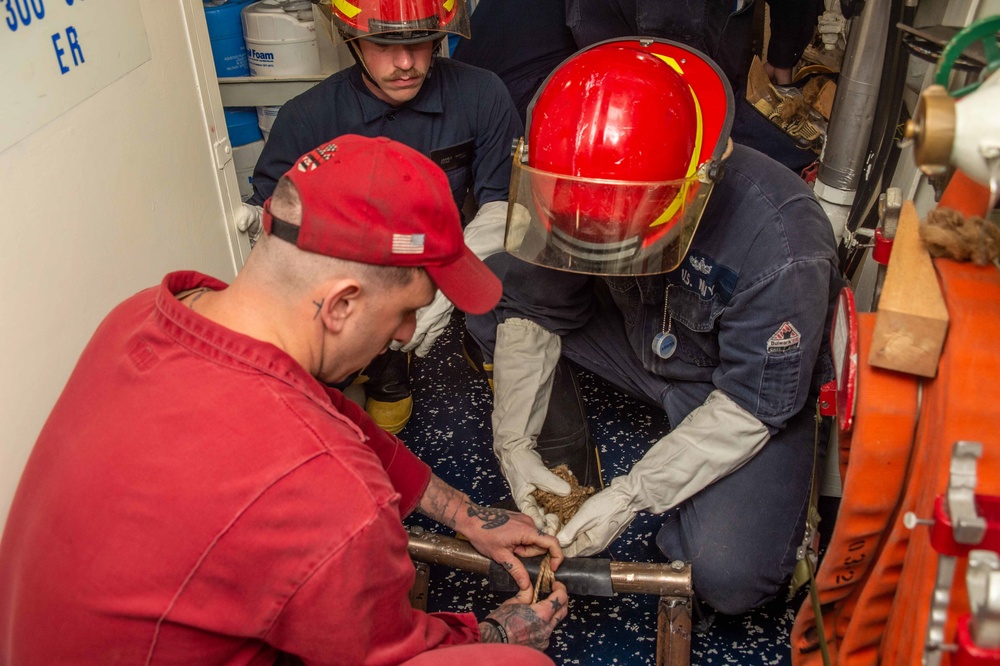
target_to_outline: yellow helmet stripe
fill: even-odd
[[[354,18],[361,10],[361,8],[350,3],[346,0],[333,0],[334,7],[341,13],[350,18]]]
[[[664,224],[673,218],[684,201],[686,197],[688,186],[688,181],[685,181],[678,191],[671,203],[655,221],[650,224],[650,227],[655,227]]]
[[[443,4],[444,9],[448,12],[450,13],[454,7],[455,3],[455,0],[446,0]]]
[[[702,148],[704,127],[700,102],[693,88],[689,86],[689,90],[693,99],[696,113],[696,129],[695,144],[690,160],[685,183],[679,190],[671,203],[655,221],[651,223],[651,227],[661,225],[672,219],[686,199],[689,182],[696,174],[699,166],[698,162]],[[671,58],[663,56],[658,56],[678,71],[682,73],[676,62]]]
[[[669,56],[663,54],[657,53],[652,54],[659,58],[673,68],[676,72],[682,76],[684,73],[679,63],[673,58]]]
[[[693,88],[689,86],[696,113],[696,129],[695,144],[692,153],[687,175],[688,179],[692,177],[698,172],[699,160],[701,154],[704,135],[704,131],[702,111],[699,100]]]

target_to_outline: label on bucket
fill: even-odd
[[[321,70],[319,52],[316,41],[286,44],[265,45],[253,44],[247,41],[247,58],[251,75],[258,76],[310,75],[319,74]]]
[[[247,48],[247,55],[248,61],[253,68],[274,68],[275,55],[273,51],[265,51],[252,48]]]

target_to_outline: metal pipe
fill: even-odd
[[[614,561],[610,563],[612,587],[616,593],[636,593],[668,596],[689,597],[693,595],[690,566],[678,561],[670,563],[634,563]],[[472,545],[465,541],[425,531],[419,528],[412,528],[409,535],[409,555],[419,562],[442,565],[484,575],[489,575],[491,560],[477,552]]]
[[[690,642],[692,630],[692,603],[690,597],[661,597],[658,607],[658,632],[656,666],[688,666],[690,662]]]
[[[815,192],[833,225],[836,238],[841,239],[855,195],[872,126],[886,44],[890,13],[890,2],[867,2],[859,16],[853,20],[832,110],[832,115],[818,173]]]
[[[693,596],[690,566],[678,561],[668,563],[640,563],[613,561],[611,565],[611,577],[614,592],[652,594],[662,596]]]
[[[879,87],[883,59],[885,55],[890,6],[889,2],[868,2],[859,17],[853,22],[832,108],[834,119],[830,126],[818,177],[825,185],[843,190],[856,189],[860,176],[861,164],[867,144]]]
[[[490,570],[490,560],[476,551],[468,542],[434,533],[426,532],[420,528],[411,528],[409,535],[409,543],[408,550],[411,558],[420,562],[442,565],[487,576]]]

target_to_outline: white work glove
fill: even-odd
[[[628,474],[614,479],[610,487],[587,500],[578,512],[557,535],[567,557],[591,555],[601,551],[614,541],[628,525],[637,511],[646,510],[660,514],[679,504],[740,467],[752,458],[769,439],[770,435],[765,425],[721,391],[715,390],[670,433],[656,442]]]
[[[508,206],[507,201],[494,201],[482,205],[472,220],[463,231],[464,240],[467,246],[479,259],[484,261],[490,256],[503,250]]]
[[[617,477],[609,487],[587,499],[570,521],[557,535],[566,557],[575,557],[595,554],[604,550],[629,526],[636,514],[632,499],[619,481],[626,477]]]
[[[262,228],[262,218],[263,210],[261,206],[256,206],[251,204],[243,203],[235,212],[235,223],[238,231],[247,233],[251,238],[255,238],[260,232]]]
[[[554,514],[546,514],[531,495],[535,489],[561,495],[568,495],[571,489],[568,483],[548,470],[538,453],[532,448],[523,448],[505,454],[499,457],[501,470],[511,488],[512,495],[520,511],[531,518],[539,529],[549,535],[555,535],[561,526],[558,517]]]
[[[544,422],[552,389],[553,373],[561,352],[561,338],[528,320],[514,318],[498,324],[494,358],[494,407],[492,415],[494,450],[518,508],[533,519],[538,529],[552,535],[560,526],[555,514],[545,514],[531,494],[536,489],[564,496],[571,492],[570,485],[547,469],[534,447]]]
[[[418,310],[416,314],[417,323],[413,336],[410,341],[399,348],[403,351],[408,352],[412,351],[420,358],[426,357],[434,343],[447,327],[450,321],[453,309],[453,305],[450,301],[439,289],[430,304]]]
[[[483,205],[463,232],[465,244],[481,261],[488,257],[502,250],[506,221],[507,201],[494,201]],[[405,352],[411,351],[421,358],[426,357],[433,345],[449,324],[454,306],[439,290],[431,303],[418,311],[416,329],[410,341],[398,348]]]

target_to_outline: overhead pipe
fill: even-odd
[[[864,158],[872,127],[886,45],[890,16],[890,2],[869,0],[856,18],[852,21],[843,63],[839,77],[832,112],[814,191],[831,222],[838,242],[842,239],[864,165]]]
[[[872,230],[880,218],[875,207],[895,170],[900,151],[897,141],[897,129],[904,114],[904,92],[909,62],[909,52],[904,44],[902,28],[912,26],[916,14],[917,0],[893,0],[884,58],[879,96],[875,111],[875,118],[864,159],[864,169],[846,225],[845,236],[852,238],[863,228]],[[853,279],[867,255],[864,243],[846,243],[841,249],[841,267],[848,278]]]

